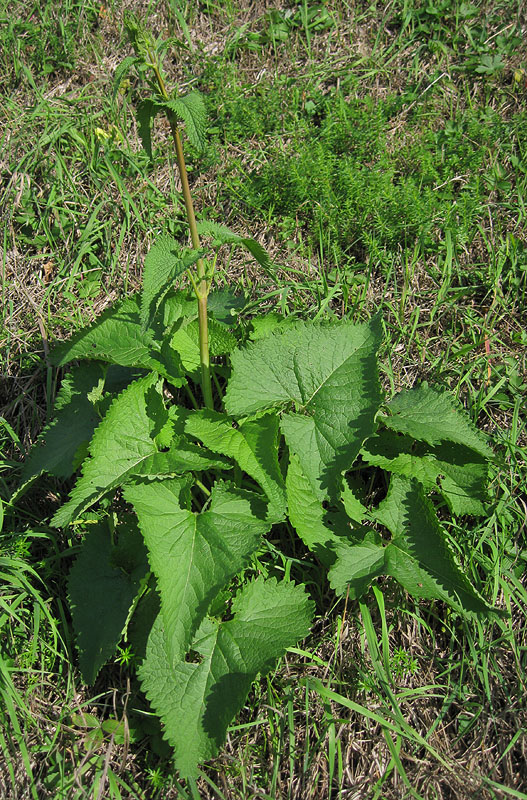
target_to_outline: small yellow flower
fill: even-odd
[[[109,139],[110,138],[110,134],[108,133],[103,129],[99,127],[96,127],[94,132],[97,137],[100,141],[105,141]]]
[[[94,130],[95,135],[100,141],[104,142],[110,140],[113,142],[117,141],[120,142],[122,141],[122,137],[119,130],[116,125],[112,124],[106,130],[100,127],[96,127]]]

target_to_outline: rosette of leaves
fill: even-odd
[[[145,261],[143,293],[117,304],[92,325],[57,346],[52,357],[57,367],[84,360],[64,377],[54,420],[44,431],[28,461],[26,477],[44,470],[60,477],[75,476],[68,501],[57,510],[51,524],[83,531],[83,540],[68,581],[81,672],[91,684],[124,637],[135,653],[141,687],[161,721],[181,777],[194,778],[199,764],[215,755],[257,675],[267,673],[286,650],[309,634],[314,606],[303,585],[257,574],[255,558],[272,528],[289,523],[311,556],[327,567],[330,585],[337,594],[360,598],[380,575],[393,577],[414,597],[445,602],[464,615],[486,615],[494,613],[463,571],[435,509],[439,503],[456,515],[486,513],[488,468],[494,454],[456,401],[426,384],[401,392],[387,402],[379,385],[377,359],[383,328],[378,316],[365,323],[284,321],[276,315],[254,322],[252,339],[224,311],[238,301],[228,294],[210,308],[222,310],[210,324],[210,345],[216,372],[214,409],[200,409],[194,398],[200,356],[195,307],[184,291],[169,290],[175,275],[193,256],[165,237]]]

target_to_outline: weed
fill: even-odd
[[[210,121],[205,151],[185,148],[198,216],[254,232],[268,247],[277,266],[255,267],[241,249],[220,248],[214,280],[236,291],[209,295],[209,318],[255,342],[276,325],[287,329],[297,319],[360,321],[379,307],[386,325],[379,354],[380,378],[389,397],[423,379],[452,388],[479,427],[490,433],[500,457],[491,468],[491,509],[483,519],[452,517],[436,493],[434,501],[450,542],[476,588],[512,613],[509,619],[477,626],[441,604],[413,601],[389,578],[376,578],[385,607],[369,592],[373,634],[367,637],[358,601],[336,597],[321,566],[290,527],[276,524],[251,562],[253,574],[305,583],[318,609],[311,638],[286,653],[274,674],[255,684],[217,759],[200,773],[199,792],[203,798],[336,796],[339,791],[390,798],[413,793],[423,798],[521,795],[524,758],[524,573],[525,393],[524,123],[523,115],[525,47],[515,43],[522,10],[510,2],[471,8],[452,1],[437,14],[417,3],[367,7],[344,2],[324,4],[335,25],[305,33],[305,3],[289,10],[287,38],[279,41],[281,22],[250,6],[177,3],[141,6],[157,31],[173,30],[178,38],[164,63],[171,83],[204,91]],[[140,83],[122,81],[119,105],[111,106],[106,75],[113,68],[121,9],[119,2],[94,11],[99,30],[81,22],[68,56],[78,69],[35,70],[23,40],[6,40],[0,60],[4,88],[0,197],[5,221],[2,264],[3,379],[4,451],[1,487],[5,516],[2,544],[17,576],[29,564],[46,584],[30,579],[56,621],[40,623],[41,650],[33,650],[32,600],[22,604],[7,656],[14,718],[6,700],[0,713],[4,769],[0,768],[0,795],[50,797],[102,796],[151,797],[147,768],[164,778],[162,797],[183,797],[160,727],[134,682],[138,661],[126,637],[92,689],[79,687],[66,600],[66,575],[92,525],[72,527],[63,535],[40,524],[53,510],[66,485],[53,475],[29,486],[14,507],[7,501],[20,469],[15,461],[53,417],[54,400],[61,375],[39,357],[48,340],[70,336],[117,297],[135,290],[145,251],[162,231],[186,243],[185,214],[177,180],[165,163],[167,125],[156,126],[151,159],[137,147],[133,110],[141,98]],[[354,245],[342,235],[328,198],[342,199],[334,175],[317,166],[323,203],[275,212],[287,200],[276,186],[272,203],[263,204],[251,187],[262,175],[271,184],[275,159],[287,181],[287,156],[310,168],[305,152],[319,149],[335,167],[350,156],[370,171],[384,159],[395,185],[411,178],[427,192],[433,219],[421,218],[406,237],[402,220],[376,223],[374,196],[366,204],[368,227]],[[83,747],[85,731],[69,724],[79,705],[98,720],[129,718],[130,746],[103,741],[90,755]],[[402,651],[418,661],[418,669],[398,677],[393,659]],[[42,41],[53,34],[54,9],[43,6],[34,19],[44,19]],[[228,377],[224,356],[211,356],[220,387]],[[132,695],[128,707],[113,691],[131,679]],[[24,16],[13,6],[1,16],[0,34],[7,34],[7,20]],[[80,7],[64,7],[64,25],[74,28]],[[110,369],[112,384],[120,394],[125,376]],[[53,631],[64,639],[53,666]],[[199,365],[189,383],[199,403]],[[9,606],[19,597],[8,581],[5,598]],[[265,322],[249,321],[262,310],[271,312]],[[484,56],[502,60],[489,73]],[[317,691],[316,676],[334,696]],[[15,218],[28,212],[29,228]],[[427,758],[416,733],[428,741]],[[188,407],[181,387],[176,401]],[[116,511],[126,508],[117,492]]]
[[[61,366],[81,357],[93,362],[70,373],[57,398],[58,417],[47,428],[25,466],[26,480],[44,470],[68,478],[82,463],[82,472],[67,502],[53,517],[55,527],[83,526],[83,545],[69,576],[69,594],[82,675],[89,684],[120,645],[123,629],[137,659],[142,688],[162,722],[180,775],[193,785],[199,763],[214,756],[257,674],[267,672],[274,660],[308,633],[314,607],[303,587],[290,580],[297,562],[273,544],[265,555],[264,536],[287,518],[300,540],[328,570],[330,585],[337,594],[359,599],[379,575],[391,575],[416,597],[441,599],[465,614],[488,615],[494,612],[460,570],[428,494],[438,494],[455,515],[484,515],[490,448],[449,398],[424,384],[383,404],[375,363],[382,332],[379,316],[360,326],[344,321],[326,325],[296,321],[286,326],[276,317],[253,321],[254,342],[233,351],[243,335],[219,319],[209,319],[208,302],[218,247],[242,245],[266,267],[269,260],[259,244],[211,221],[196,223],[184,161],[180,126],[198,146],[204,131],[203,104],[198,94],[169,96],[160,58],[164,43],[155,40],[132,18],[127,25],[135,52],[116,72],[116,89],[129,67],[152,70],[155,94],[138,105],[138,121],[145,151],[152,156],[150,121],[160,111],[167,115],[174,141],[193,247],[187,251],[169,236],[159,236],[145,259],[142,292],[107,311],[102,318],[54,351],[53,362]],[[115,737],[117,720],[90,720],[85,725],[91,743],[101,743],[108,730]],[[198,310],[183,291],[171,292],[173,281],[188,270]],[[118,487],[136,517],[110,503]],[[120,393],[110,370],[102,361],[119,368],[125,388]],[[199,379],[204,408],[195,399]],[[231,355],[215,367],[210,358]],[[175,403],[165,402],[165,382]],[[94,631],[92,615],[105,621]],[[199,234],[214,240],[205,249]],[[118,658],[129,661],[128,645]],[[185,391],[191,403],[182,404]]]

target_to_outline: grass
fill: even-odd
[[[0,492],[4,513],[1,537],[0,644],[0,796],[19,798],[172,798],[188,796],[171,772],[167,750],[129,673],[127,645],[92,687],[83,687],[77,675],[64,578],[77,542],[45,525],[64,487],[50,480],[29,487],[11,504],[21,460],[50,414],[60,376],[46,364],[47,347],[93,318],[116,296],[135,290],[149,241],[161,230],[185,237],[184,212],[176,183],[161,154],[170,131],[156,127],[152,164],[140,149],[133,114],[136,86],[126,84],[114,104],[109,93],[114,68],[129,51],[120,37],[123,9],[130,4],[154,30],[175,36],[167,69],[175,82],[203,90],[210,110],[209,147],[203,155],[190,152],[189,171],[200,214],[263,240],[277,268],[265,274],[239,255],[223,261],[218,277],[242,295],[247,320],[257,306],[281,315],[362,318],[381,308],[387,334],[380,365],[388,393],[423,379],[449,386],[491,438],[499,456],[493,480],[494,501],[488,520],[445,520],[460,558],[481,592],[511,613],[501,623],[469,624],[438,604],[416,606],[386,579],[362,602],[335,603],[321,576],[294,551],[278,568],[309,584],[319,612],[316,634],[286,656],[275,673],[255,686],[251,700],[231,728],[225,752],[203,771],[197,790],[202,798],[494,798],[527,797],[525,675],[527,593],[524,583],[525,564],[527,243],[524,200],[527,186],[527,60],[524,4],[510,0],[475,5],[448,0],[432,5],[410,0],[387,3],[303,2],[276,9],[243,2],[69,2],[36,4],[0,2],[1,143],[2,269],[2,383],[0,387]],[[273,559],[261,553],[261,570]]]

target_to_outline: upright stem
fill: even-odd
[[[207,309],[208,289],[205,265],[201,257],[196,263],[197,276],[198,280],[195,286],[198,303],[199,340],[201,371],[201,381],[204,403],[207,408],[213,409],[213,404],[208,335],[208,318]],[[199,250],[200,244],[192,198],[189,185],[182,144],[178,128],[174,119],[168,115],[172,134],[176,150],[176,155],[191,238],[193,248]],[[154,70],[161,94],[167,100],[168,96],[163,78],[157,65],[155,59],[151,59]]]
[[[207,310],[208,288],[204,261],[200,258],[196,263],[198,280],[197,285],[198,313],[201,379],[204,401],[207,408],[212,409],[213,405],[208,335],[208,319]],[[181,140],[178,129],[174,121],[170,120],[171,129],[176,149],[176,154],[182,185],[183,194],[190,231],[193,248],[197,250],[200,246],[194,210],[188,179]]]

